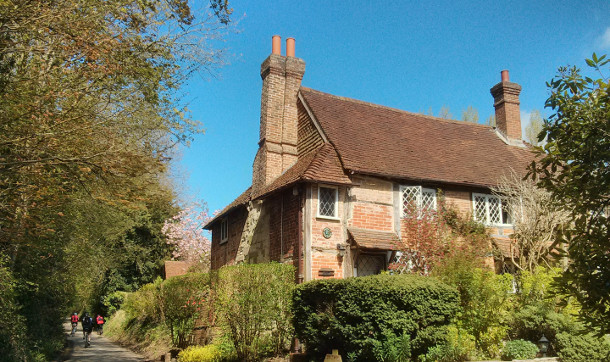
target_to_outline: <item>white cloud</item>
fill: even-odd
[[[609,27],[605,30],[604,34],[599,37],[597,43],[600,48],[605,50],[606,49],[610,50],[610,27]]]

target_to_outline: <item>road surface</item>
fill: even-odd
[[[106,362],[117,362],[146,361],[146,359],[123,347],[111,341],[102,335],[101,337],[97,332],[93,332],[91,336],[91,346],[87,348],[84,347],[85,343],[83,337],[83,333],[79,322],[75,336],[70,336],[71,325],[68,321],[64,326],[68,346],[60,361],[84,361],[91,362],[95,361]]]

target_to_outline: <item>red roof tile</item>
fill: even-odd
[[[386,232],[366,229],[352,228],[348,228],[348,232],[350,237],[359,248],[379,250],[400,250],[402,244],[400,239],[396,233],[392,232]]]
[[[308,106],[329,140],[335,147],[345,169],[354,172],[409,180],[448,183],[487,187],[495,185],[500,175],[512,168],[518,173],[525,174],[525,168],[534,158],[534,154],[527,148],[508,145],[497,135],[495,130],[488,126],[431,117],[336,96],[301,87],[301,93]]]

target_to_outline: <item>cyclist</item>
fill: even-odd
[[[96,318],[96,322],[98,326],[98,334],[102,335],[103,333],[104,318],[103,318],[99,313]]]
[[[90,346],[90,342],[91,334],[93,327],[93,319],[89,316],[88,312],[85,312],[81,322],[84,334],[85,334],[84,339],[85,337],[85,347],[89,347]]]
[[[72,324],[71,336],[74,336],[76,332],[79,319],[77,312],[74,312],[71,316],[71,326]]]

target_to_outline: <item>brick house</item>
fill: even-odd
[[[282,56],[280,36],[273,36],[272,53],[261,65],[262,88],[259,147],[253,165],[252,185],[204,227],[212,231],[211,265],[213,269],[243,261],[253,263],[276,261],[295,264],[298,282],[327,277],[339,278],[372,274],[384,269],[395,254],[401,235],[403,206],[410,203],[436,208],[437,189],[443,191],[446,201],[488,225],[499,247],[505,247],[512,228],[509,216],[503,211],[500,200],[491,194],[490,189],[504,173],[511,169],[525,174],[525,166],[533,160],[533,154],[521,139],[519,100],[520,86],[509,81],[508,71],[502,71],[501,81],[491,88],[496,115],[496,127],[431,117],[337,96],[302,87],[301,83],[305,70],[305,61],[295,57],[294,38],[286,41],[286,56]]]

